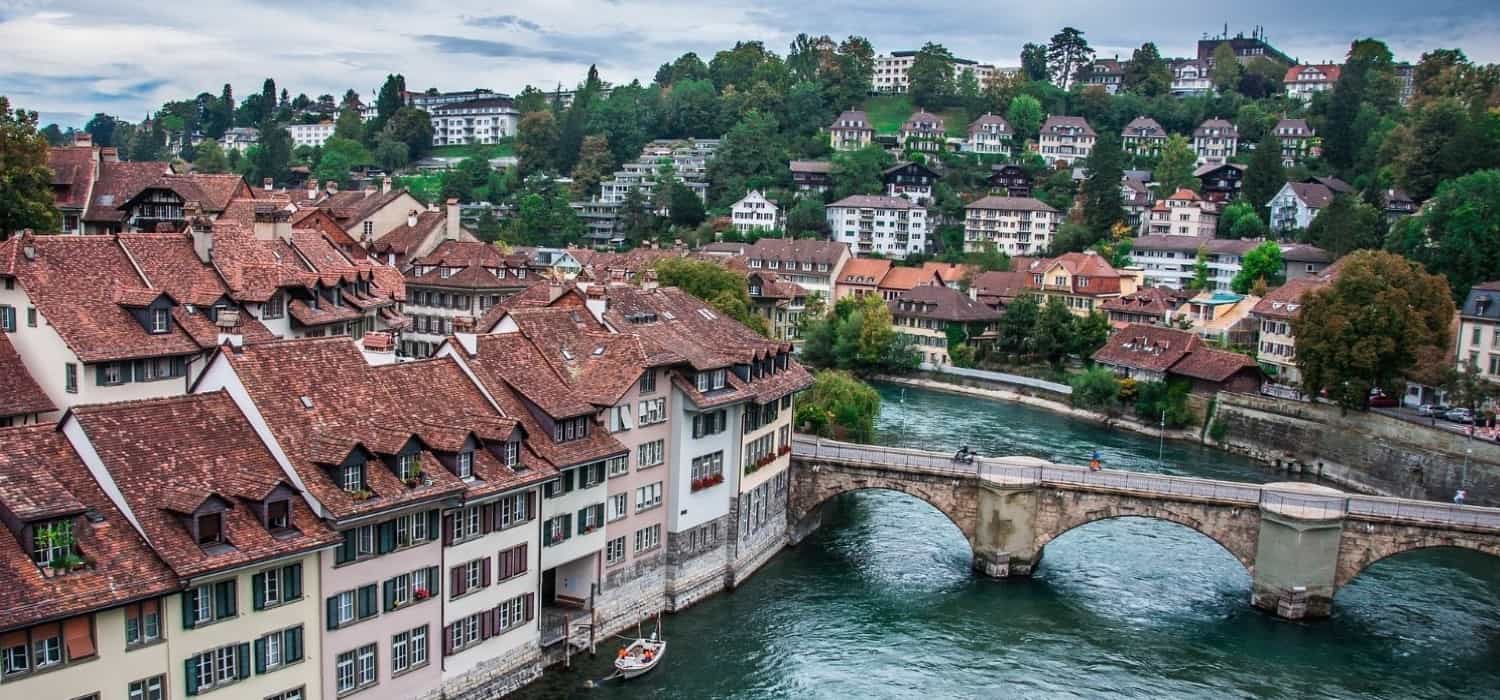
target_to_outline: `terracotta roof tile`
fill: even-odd
[[[879,284],[879,289],[898,290],[910,290],[920,286],[933,285],[942,285],[942,280],[936,271],[921,268],[894,266],[888,271]]]
[[[81,209],[87,205],[88,193],[95,181],[96,153],[91,146],[65,146],[49,148],[47,166],[53,172],[52,183],[55,193],[55,204],[60,209]]]
[[[110,223],[123,222],[127,213],[120,207],[155,180],[171,172],[170,164],[162,162],[138,162],[104,161],[99,164],[99,173],[84,215],[84,221]]]
[[[938,285],[914,287],[888,303],[893,315],[908,316],[963,323],[997,321],[1002,314],[949,287]]]
[[[0,416],[12,416],[53,411],[56,407],[29,373],[6,333],[0,331]]]
[[[852,258],[845,263],[837,283],[844,284],[856,284],[878,286],[892,268],[893,262],[888,259],[862,258]]]
[[[1203,346],[1203,341],[1195,334],[1181,330],[1154,325],[1133,324],[1111,335],[1106,344],[1090,357],[1096,362],[1121,367],[1164,373],[1184,357]]]

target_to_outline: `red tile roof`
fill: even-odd
[[[29,373],[6,333],[0,330],[0,416],[12,416],[53,411],[56,407]]]
[[[117,223],[125,221],[126,212],[120,207],[154,181],[171,172],[170,164],[162,162],[136,162],[104,161],[99,164],[99,173],[84,215],[84,221],[104,223]]]
[[[903,293],[889,304],[893,315],[931,319],[941,321],[964,323],[997,321],[1002,314],[949,287],[937,285],[933,286],[920,286]]]
[[[165,594],[176,589],[178,578],[152,550],[96,482],[64,436],[49,425],[0,430],[0,507],[28,518],[92,511],[100,516],[96,523],[87,518],[75,519],[74,534],[79,553],[94,564],[63,575],[45,575],[14,537],[0,539],[0,590],[5,591],[5,604],[0,606],[0,631],[112,607],[139,599]]]
[[[1165,327],[1140,324],[1132,324],[1110,336],[1106,344],[1092,355],[1091,359],[1099,363],[1115,366],[1164,373],[1189,354],[1203,347],[1203,340],[1191,332]]]
[[[93,148],[88,146],[49,147],[47,166],[53,172],[52,183],[55,193],[55,204],[60,209],[80,209],[86,206],[89,189],[93,186],[96,174],[97,155]]]
[[[273,534],[254,513],[255,505],[280,485],[292,491],[293,485],[227,392],[220,392],[100,405],[74,407],[69,417],[77,421],[158,554],[183,578],[195,577],[274,558],[312,551],[339,542],[339,537],[320,520],[300,497],[291,498],[291,522],[296,535]],[[210,498],[220,498],[230,505],[223,518],[223,530],[230,547],[207,549],[197,544],[179,516]]]
[[[895,266],[891,268],[878,285],[880,289],[897,290],[909,290],[920,286],[931,285],[942,285],[942,279],[935,270],[920,268]]]
[[[862,258],[852,258],[845,263],[837,283],[842,284],[852,284],[874,286],[878,286],[892,268],[893,262],[888,259]]]
[[[1240,371],[1248,370],[1259,373],[1259,364],[1252,358],[1244,354],[1220,350],[1204,346],[1192,352],[1171,368],[1170,373],[1211,382],[1225,382]]]
[[[526,256],[505,254],[495,245],[478,241],[461,241],[445,240],[428,254],[412,262],[404,277],[406,284],[425,287],[436,287],[475,290],[492,290],[515,291],[532,285],[537,279],[530,274]]]

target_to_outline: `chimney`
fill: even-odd
[[[183,207],[184,217],[187,221],[195,253],[204,264],[208,264],[212,261],[213,241],[212,225],[201,217],[201,204],[196,200],[188,200]]]
[[[339,190],[338,182],[335,180],[329,180],[325,186],[326,192],[330,195],[337,194]]]
[[[100,149],[100,158],[102,162],[119,162],[118,151],[117,147],[104,147]]]
[[[457,198],[449,198],[446,202],[446,213],[444,225],[444,239],[456,241],[461,239],[461,231],[459,205]]]
[[[73,139],[73,145],[80,147],[92,147],[92,137],[90,133],[85,131],[74,132]]]
[[[474,317],[467,315],[462,315],[453,317],[453,329],[455,333],[471,333],[475,332],[476,321]]]
[[[427,211],[434,212],[438,211],[438,209],[435,201],[427,203]]]
[[[307,196],[310,200],[317,197],[319,186],[319,181],[315,178],[309,178],[307,182]]]
[[[407,224],[408,228],[415,228],[418,220],[418,212],[415,210],[410,210],[407,219]]]
[[[381,190],[382,194],[387,194],[391,192],[393,187],[393,179],[389,175],[382,178]]]
[[[269,177],[265,177],[262,182],[263,190],[269,192],[274,190],[274,182],[273,178]]]

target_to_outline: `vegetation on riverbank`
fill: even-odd
[[[1069,383],[1072,388],[1071,401],[1073,406],[1103,413],[1114,418],[1129,410],[1146,425],[1156,424],[1175,429],[1195,424],[1197,419],[1189,405],[1190,383],[1182,378],[1165,381],[1140,381],[1130,378],[1119,378],[1109,369],[1096,366],[1072,378]]]
[[[873,439],[876,419],[880,411],[881,397],[875,389],[849,372],[837,370],[822,370],[816,374],[813,387],[798,398],[795,420],[801,431],[829,438],[866,442]]]

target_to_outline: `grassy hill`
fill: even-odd
[[[865,111],[877,133],[884,134],[896,134],[907,119],[916,111],[909,97],[905,95],[882,95],[868,98],[861,108]],[[935,112],[944,119],[946,132],[949,136],[964,137],[967,133],[967,126],[970,120],[964,110],[960,108],[948,109]]]
[[[479,144],[453,145],[434,147],[429,154],[434,157],[457,158],[464,158],[472,156],[477,156],[489,159],[498,157],[514,155],[514,147],[513,140],[507,139],[499,143],[483,145]]]

